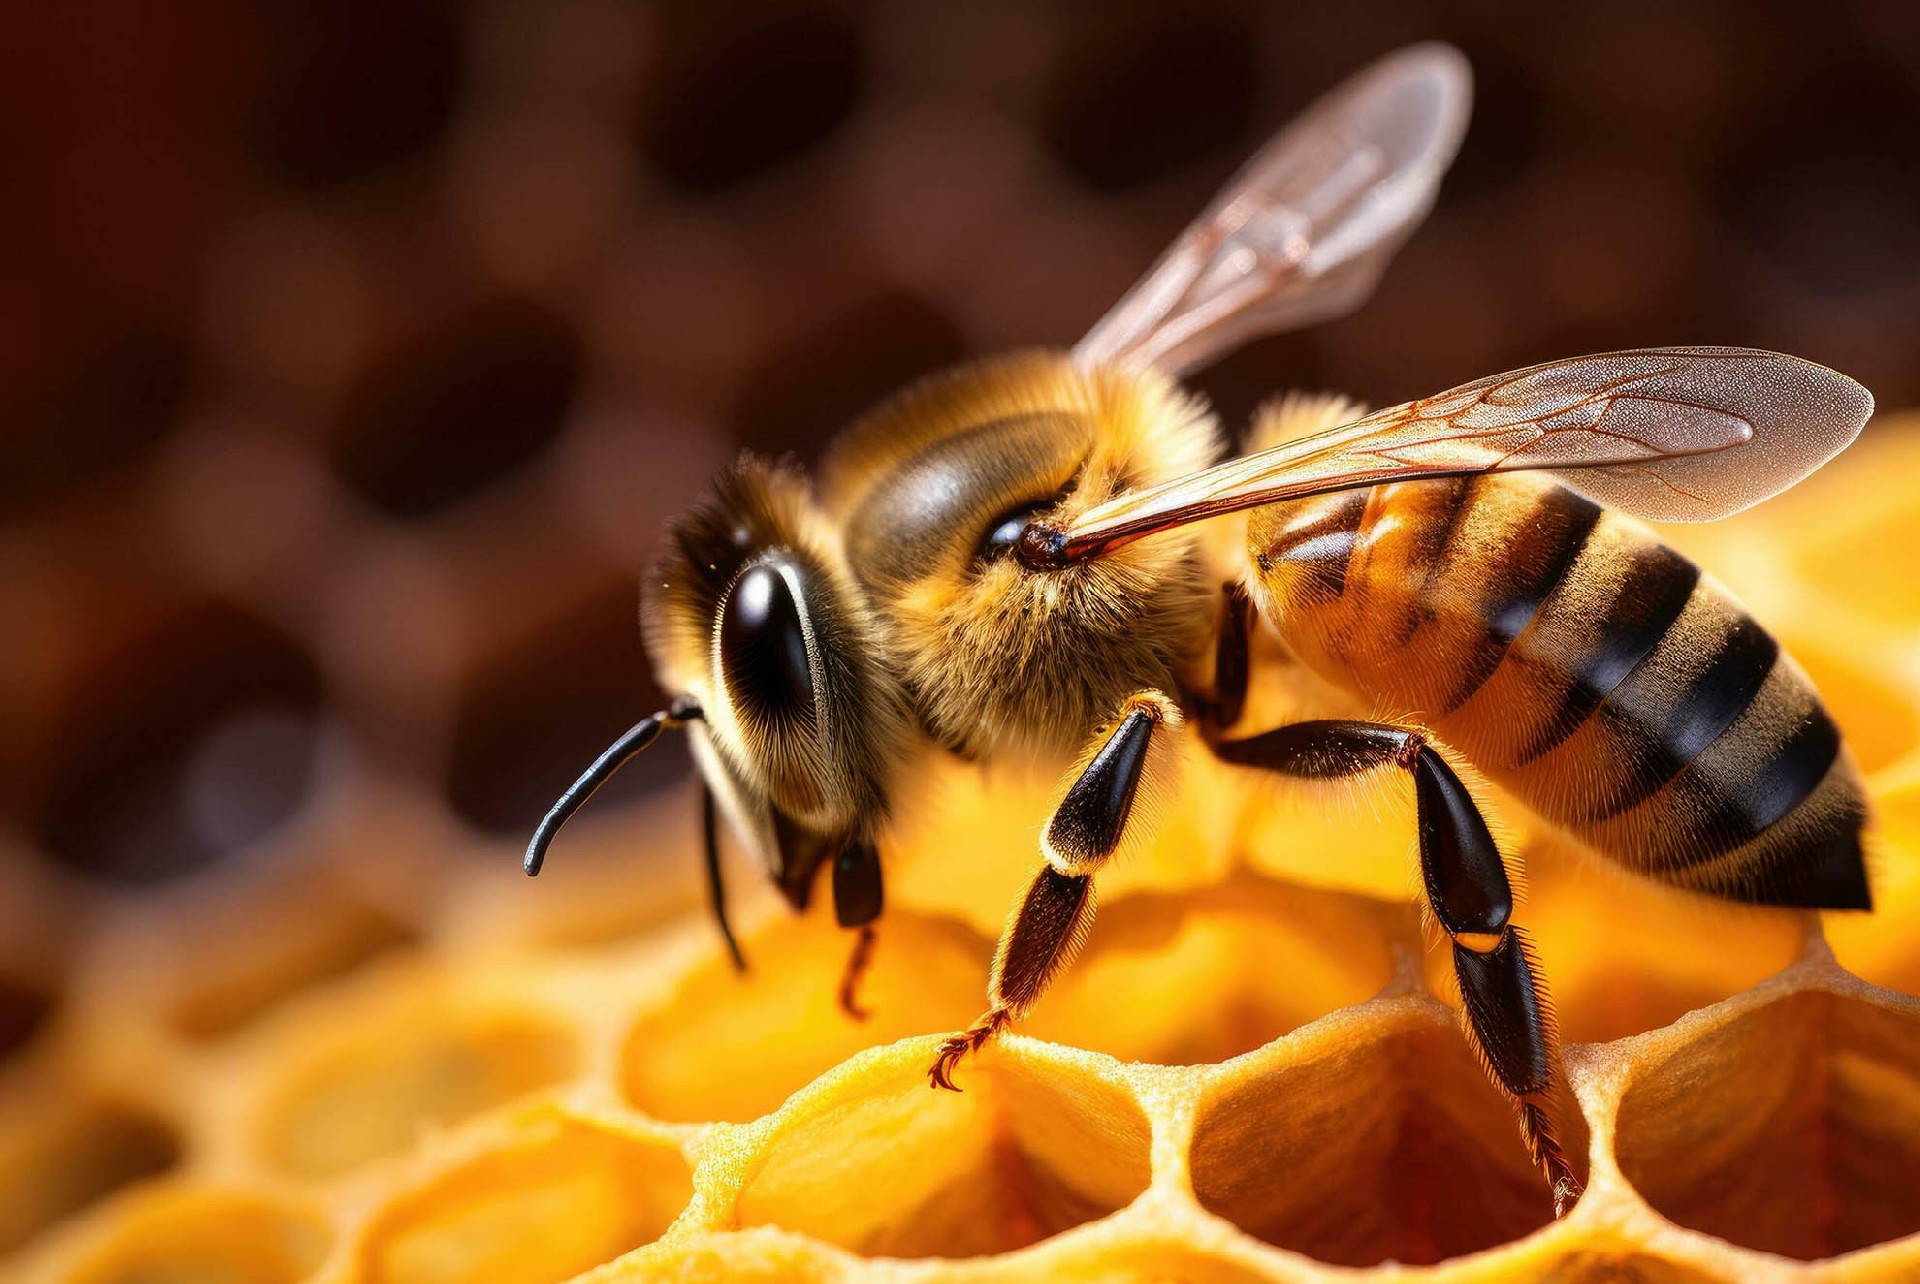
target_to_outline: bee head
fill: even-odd
[[[737,833],[753,848],[790,903],[803,907],[820,864],[854,842],[867,842],[886,812],[885,771],[905,733],[900,694],[880,651],[863,595],[845,568],[837,543],[798,474],[747,457],[721,475],[710,499],[673,525],[669,550],[648,576],[643,597],[643,632],[662,682],[697,699],[705,716],[692,735],[695,758]]]
[[[1203,635],[1214,599],[1203,573],[1197,534],[1183,530],[1060,570],[1035,571],[1013,555],[1023,532],[1035,521],[1059,522],[1118,494],[1200,470],[1218,456],[1216,426],[1202,404],[1168,379],[1146,371],[1080,369],[1063,353],[1028,353],[971,365],[929,379],[885,404],[842,436],[825,472],[826,505],[842,530],[848,563],[868,593],[917,717],[935,739],[965,754],[983,754],[1003,745],[1072,748],[1133,690],[1165,683]]]

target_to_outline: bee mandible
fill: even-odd
[[[1809,678],[1725,589],[1634,519],[1712,521],[1787,489],[1849,444],[1873,410],[1862,386],[1824,367],[1777,353],[1722,347],[1650,348],[1545,363],[1366,415],[1335,399],[1281,401],[1256,415],[1252,452],[1224,461],[1215,418],[1177,378],[1249,339],[1354,309],[1429,206],[1466,125],[1471,79],[1457,51],[1429,44],[1393,54],[1333,92],[1261,150],[1119,304],[1071,352],[1027,352],[973,362],[911,386],[839,434],[814,487],[795,469],[745,457],[721,475],[705,503],[677,521],[643,589],[644,640],[670,704],[619,738],[551,809],[528,845],[526,872],[537,873],[554,834],[600,784],[668,727],[687,730],[702,777],[711,904],[737,964],[718,873],[715,807],[797,910],[827,869],[837,921],[856,935],[840,998],[850,1013],[881,913],[889,812],[919,751],[983,760],[1015,753],[1080,754],[1041,833],[1041,865],[998,942],[984,1015],[941,1045],[929,1080],[951,1089],[957,1064],[1031,1009],[1089,932],[1099,870],[1152,826],[1142,784],[1187,736],[1247,770],[1313,780],[1401,775],[1412,782],[1423,898],[1449,943],[1470,1039],[1493,1082],[1516,1103],[1521,1134],[1561,1208],[1578,1187],[1551,1118],[1558,1054],[1545,979],[1519,926],[1507,867],[1459,761],[1597,855],[1653,880],[1736,901],[1781,906],[1869,909],[1861,777]],[[1263,620],[1297,663],[1368,708],[1402,711],[1392,723],[1333,716],[1242,734],[1252,630]],[[1200,522],[1243,511],[1246,535],[1237,566],[1211,565]]]

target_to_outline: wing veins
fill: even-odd
[[[1871,396],[1855,382],[1813,363],[1760,350],[1675,348],[1618,351],[1538,365],[1390,408],[1148,490],[1098,503],[1058,529],[1058,556],[1070,562],[1173,526],[1255,506],[1394,481],[1524,470],[1544,473],[1600,501],[1655,520],[1704,520],[1744,508],[1798,480],[1857,435],[1872,410]],[[1687,463],[1731,451],[1722,462]]]

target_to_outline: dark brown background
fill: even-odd
[[[1468,52],[1479,80],[1472,131],[1435,212],[1360,315],[1249,348],[1198,380],[1232,421],[1286,386],[1337,387],[1378,404],[1547,357],[1614,346],[1711,341],[1785,348],[1854,373],[1891,408],[1920,395],[1920,11],[1900,4],[1493,6],[1200,3],[749,5],[326,0],[172,5],[99,0],[11,14],[0,80],[0,854],[9,872],[84,908],[102,886],[149,887],[236,853],[270,852],[284,822],[345,797],[441,798],[503,860],[546,801],[605,740],[656,703],[634,631],[635,575],[662,524],[736,446],[814,454],[836,424],[905,380],[979,351],[1075,339],[1264,136],[1347,72],[1402,43],[1441,36]],[[621,786],[631,795],[685,772],[679,749],[662,749]]]

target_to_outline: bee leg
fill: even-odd
[[[1221,759],[1307,778],[1330,779],[1394,765],[1412,775],[1416,790],[1418,839],[1425,895],[1436,919],[1449,936],[1472,1044],[1490,1078],[1517,1103],[1522,1137],[1534,1161],[1551,1183],[1557,1216],[1579,1192],[1579,1183],[1555,1137],[1549,1114],[1558,1040],[1544,983],[1525,937],[1510,921],[1513,908],[1512,888],[1497,846],[1476,803],[1453,769],[1418,730],[1357,721],[1315,721],[1290,725],[1265,734],[1215,746]]]
[[[942,1044],[928,1073],[933,1087],[959,1091],[951,1076],[961,1060],[987,1043],[1007,1025],[1027,1012],[1053,976],[1069,962],[1090,927],[1094,905],[1092,875],[1062,875],[1050,865],[1042,867],[1004,933],[995,956],[989,990],[989,1009],[965,1031],[949,1037]]]
[[[745,959],[729,922],[718,842],[715,799],[711,788],[702,784],[702,831],[710,908],[736,971],[742,973],[747,970]]]
[[[1199,703],[1200,719],[1210,731],[1223,731],[1238,722],[1244,712],[1249,681],[1252,619],[1252,604],[1247,588],[1237,580],[1223,584],[1223,612],[1216,644],[1213,695]]]
[[[1068,965],[1089,931],[1094,913],[1093,873],[1112,857],[1124,838],[1155,730],[1176,716],[1172,702],[1158,692],[1142,692],[1128,699],[1117,722],[1065,794],[1044,831],[1043,849],[1047,862],[1030,885],[1001,938],[993,964],[989,988],[989,1009],[967,1030],[944,1040],[928,1075],[933,1087],[958,1090],[951,1077],[959,1062],[1029,1010],[1055,976]]]
[[[842,849],[835,857],[832,875],[833,896],[837,921],[842,928],[857,929],[856,941],[845,968],[838,990],[839,1007],[854,1020],[865,1020],[870,1013],[856,1002],[859,983],[870,963],[876,934],[873,924],[881,914],[884,902],[881,865],[876,849],[869,843],[855,842]]]
[[[871,1015],[870,1010],[860,1005],[858,1001],[860,983],[870,966],[876,935],[875,929],[869,924],[856,929],[855,943],[846,963],[837,991],[837,999],[840,1009],[853,1020],[864,1021]]]

